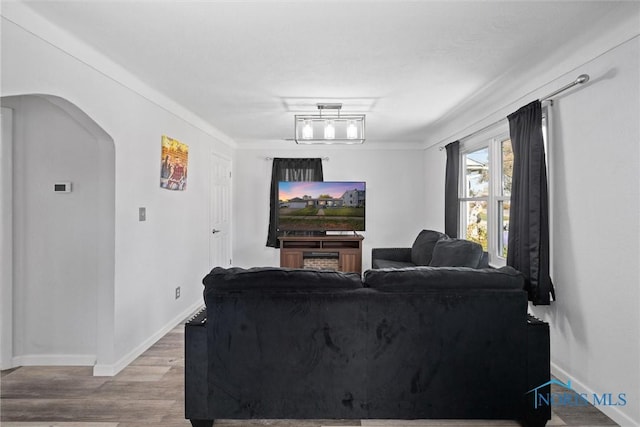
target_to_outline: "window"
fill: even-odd
[[[504,265],[506,261],[508,238],[509,216],[513,161],[513,154],[507,126],[503,125],[498,129],[473,138],[461,144],[461,174],[459,194],[460,208],[460,219],[461,229],[459,235],[466,239],[479,243],[489,254],[489,261],[494,265]]]

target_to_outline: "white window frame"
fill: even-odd
[[[501,158],[501,143],[506,139],[510,139],[508,123],[506,119],[484,131],[461,141],[460,146],[460,169],[458,194],[459,212],[459,235],[462,239],[466,235],[467,219],[462,208],[463,202],[474,200],[487,200],[487,249],[490,265],[497,267],[506,265],[506,258],[499,253],[500,247],[499,243],[502,236],[500,222],[500,213],[498,207],[500,201],[510,200],[510,197],[501,196],[502,177]],[[471,198],[465,197],[466,170],[463,156],[486,147],[488,148],[489,176],[489,195],[485,197]]]

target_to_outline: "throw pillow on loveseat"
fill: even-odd
[[[428,266],[437,267],[459,267],[482,268],[483,254],[483,247],[479,244],[468,240],[458,239],[441,239],[435,243],[431,260]]]

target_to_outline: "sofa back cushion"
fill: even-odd
[[[364,286],[383,291],[404,291],[416,292],[437,289],[481,289],[504,290],[524,290],[524,277],[520,272],[508,266],[497,269],[492,268],[478,269],[466,267],[432,267],[428,266],[399,269],[385,269],[367,270],[364,274]]]
[[[411,249],[411,260],[413,264],[421,266],[428,266],[431,261],[434,248],[437,242],[443,239],[449,239],[446,234],[431,230],[422,230],[417,237],[414,242]]]
[[[429,265],[435,267],[467,267],[476,268],[480,267],[483,255],[483,247],[479,244],[468,240],[458,239],[447,239],[436,242]]]
[[[334,271],[299,269],[290,269],[274,267],[256,267],[247,269],[241,268],[227,268],[217,267],[204,277],[203,282],[206,288],[223,291],[262,290],[299,290],[356,289],[362,287],[361,279],[359,274]]]
[[[367,343],[369,329],[366,316],[370,290],[364,289],[300,290],[292,291],[281,289],[238,291],[223,291],[207,288],[205,292],[207,311],[207,354],[203,358],[209,369],[203,376],[208,385],[205,396],[208,401],[208,419],[238,419],[242,418],[293,419],[330,417],[357,419],[367,418],[366,389],[367,366],[363,361],[369,359],[371,350]],[[316,275],[312,271],[311,276],[328,276],[323,272]],[[269,272],[270,277],[281,272]],[[240,273],[243,277],[254,273]]]

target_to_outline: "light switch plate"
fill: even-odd
[[[139,221],[146,221],[146,208],[144,207],[140,207],[139,210]]]

